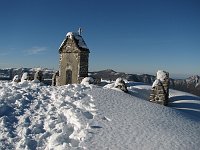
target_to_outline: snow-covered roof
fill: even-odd
[[[73,40],[75,40],[75,42],[80,49],[89,50],[89,49],[86,44],[84,40],[83,41],[83,37],[79,34],[75,32],[68,32],[66,35],[66,37],[61,44],[59,48],[59,50],[62,49],[62,48],[65,44],[69,38]]]

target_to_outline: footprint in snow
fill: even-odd
[[[103,128],[100,126],[91,126],[91,128]]]
[[[111,121],[112,120],[105,116],[103,117],[102,118],[102,119],[107,121]]]
[[[94,122],[90,123],[90,127],[93,128],[104,128],[96,121],[92,121]]]
[[[86,112],[82,112],[84,116],[88,119],[93,119],[94,118],[92,113],[91,113],[87,111]]]

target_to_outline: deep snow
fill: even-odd
[[[127,83],[130,95],[115,89],[110,89],[114,83],[106,86],[104,88],[93,85],[89,85],[75,84],[57,87],[45,86],[38,83],[27,82],[19,83],[4,82],[0,81],[0,149],[32,149],[45,150],[88,149],[92,150],[96,149],[101,150],[108,149],[112,150],[139,149],[165,149],[169,150],[178,149],[185,150],[189,149],[198,150],[200,146],[200,98],[190,94],[173,90],[170,90],[170,107],[168,107],[148,102],[148,99],[151,87],[140,83]]]

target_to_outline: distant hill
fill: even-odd
[[[129,74],[121,72],[117,72],[111,69],[107,69],[107,70],[98,71],[94,72],[90,72],[89,75],[95,78],[100,78],[106,80],[115,80],[120,77],[121,77],[129,81],[140,82],[150,85],[155,81],[156,77],[152,75],[146,74],[140,74],[142,75],[134,74]],[[197,74],[196,76],[192,76],[188,78],[184,79],[170,79],[170,88],[186,92],[194,94],[200,96],[200,78]],[[18,69],[14,68],[11,68],[7,69],[0,69],[0,80],[12,80],[15,74],[16,75],[23,76],[21,75],[25,72],[27,72],[31,75],[34,76],[34,74],[38,68],[20,68]],[[51,80],[54,72],[54,70],[44,68],[42,69],[43,73],[43,77],[45,81],[46,84],[51,84]]]
[[[109,69],[105,70],[93,72],[90,72],[90,76],[91,76],[95,78],[100,78],[106,80],[115,80],[120,77],[121,77],[129,81],[142,82],[147,84],[150,85],[155,81],[156,77],[152,75],[146,74],[140,74],[142,75],[134,74],[128,74],[121,72],[117,72],[113,70]],[[170,79],[170,88],[182,91],[187,92],[200,96],[200,78],[197,74],[196,76],[192,76],[188,78],[184,79]]]

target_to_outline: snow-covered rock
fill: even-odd
[[[81,84],[87,85],[92,84],[94,83],[94,79],[91,77],[85,77],[81,82]]]
[[[41,82],[43,79],[43,74],[41,70],[37,70],[34,76],[34,80],[37,81],[37,80]]]
[[[12,81],[15,82],[19,82],[20,80],[18,75],[16,75],[14,76]]]
[[[128,92],[127,87],[123,79],[121,78],[117,78],[115,82],[115,83],[114,87],[119,89],[127,93]]]
[[[26,72],[24,72],[21,78],[21,82],[23,82],[27,80],[28,80],[28,73]]]

